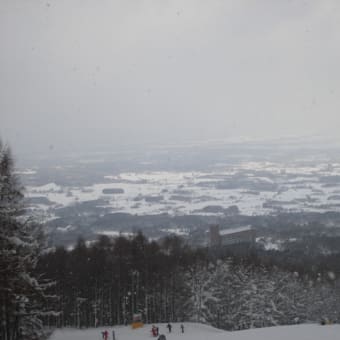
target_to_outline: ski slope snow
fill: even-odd
[[[180,323],[173,323],[172,332],[169,334],[165,324],[156,324],[159,328],[159,334],[164,334],[167,340],[263,340],[267,339],[284,340],[332,340],[339,339],[340,329],[340,325],[330,325],[324,326],[313,324],[308,324],[289,326],[281,326],[266,328],[253,329],[231,332],[220,330],[207,325],[195,323],[183,323],[185,328],[184,335],[180,330]],[[151,325],[146,325],[142,328],[134,330],[127,326],[122,326],[80,330],[68,329],[56,330],[49,340],[102,340],[101,332],[106,329],[109,333],[109,340],[112,340],[112,330],[115,331],[116,340],[147,340],[156,339],[151,336]]]

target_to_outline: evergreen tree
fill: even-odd
[[[33,273],[39,256],[42,250],[42,234],[39,226],[33,222],[23,217],[22,212],[23,206],[22,202],[23,194],[23,190],[17,177],[14,171],[13,162],[9,148],[0,144],[0,309],[0,317],[1,321],[0,328],[0,335],[2,340],[35,339],[39,339],[41,335],[42,323],[39,317],[42,312],[40,308],[41,302],[44,298],[44,291],[45,285],[40,284]]]

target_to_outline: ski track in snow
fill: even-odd
[[[167,340],[263,340],[332,340],[339,339],[340,325],[332,325],[324,326],[313,324],[307,324],[288,326],[281,326],[246,330],[230,332],[217,329],[207,325],[191,323],[183,323],[185,328],[185,334],[180,333],[180,323],[172,323],[172,333],[169,334],[165,324],[156,324],[159,328],[159,334],[164,334]],[[142,329],[133,330],[128,326],[121,326],[81,330],[70,329],[56,330],[49,340],[102,340],[101,332],[105,330],[109,330],[109,340],[112,340],[112,329],[114,329],[117,340],[145,340],[158,339],[151,336],[151,325],[145,325]]]

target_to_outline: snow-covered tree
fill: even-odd
[[[17,177],[14,170],[12,157],[9,148],[0,143],[0,317],[1,321],[0,328],[0,336],[2,340],[35,339],[39,339],[41,335],[42,323],[38,316],[41,315],[40,305],[44,297],[44,285],[40,284],[33,273],[35,267],[37,263],[38,257],[42,250],[43,240],[40,226],[22,215],[23,207],[22,201],[23,195],[23,190]]]
[[[319,321],[321,317],[331,320],[336,320],[337,306],[337,300],[334,294],[335,290],[331,285],[317,282],[309,284],[296,273],[281,270],[275,267],[269,268],[259,265],[240,263],[232,263],[231,259],[219,260],[214,264],[205,265],[195,269],[188,278],[188,282],[191,282],[193,307],[192,318],[197,321],[206,322],[220,328],[234,330],[257,327],[263,327],[309,321]]]

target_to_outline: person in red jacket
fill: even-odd
[[[153,324],[151,331],[153,336],[156,337],[157,335],[157,329]]]
[[[106,330],[102,332],[102,336],[103,340],[108,340],[108,338],[109,334],[107,330]]]

